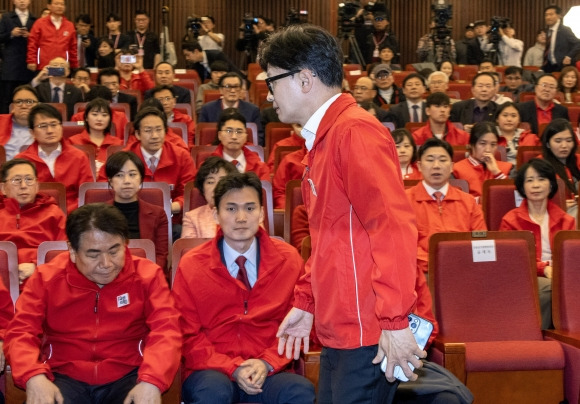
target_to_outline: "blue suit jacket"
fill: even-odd
[[[264,135],[261,123],[260,111],[258,107],[251,103],[240,100],[239,103],[239,112],[245,117],[247,122],[252,122],[256,123],[258,130],[259,145],[264,146]],[[203,105],[199,117],[199,122],[218,122],[222,110],[222,99],[216,100]]]

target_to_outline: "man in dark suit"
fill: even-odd
[[[171,87],[173,93],[176,98],[176,103],[182,103],[191,104],[191,99],[190,90],[188,89],[174,84],[175,76],[175,72],[173,66],[167,62],[160,62],[155,66],[154,73],[155,82],[156,86],[167,86]],[[145,99],[150,98],[152,95],[153,88],[145,92]]]
[[[492,99],[495,95],[496,78],[490,73],[486,72],[481,72],[476,75],[472,81],[472,92],[473,98],[468,100],[461,101],[453,104],[450,117],[450,122],[461,122],[464,126],[465,131],[470,132],[474,123],[484,121],[493,121],[497,105]]]
[[[423,100],[423,96],[426,90],[425,82],[423,77],[417,73],[410,73],[403,81],[403,92],[405,96],[405,100],[391,107],[389,111],[396,116],[395,124],[396,128],[404,128],[406,123],[411,122],[426,122],[428,118],[425,112],[425,104]]]
[[[474,27],[475,37],[467,43],[467,60],[468,64],[475,64],[479,65],[485,57],[486,52],[490,51],[492,46],[487,37],[488,26],[484,20],[479,20],[474,23]]]
[[[115,68],[107,68],[100,70],[97,79],[97,84],[103,85],[110,89],[113,96],[112,103],[126,103],[130,105],[131,119],[134,119],[137,113],[138,103],[136,97],[119,91],[120,87],[120,74]]]
[[[550,74],[544,74],[539,78],[535,87],[535,99],[529,101],[517,104],[520,115],[520,121],[529,123],[531,127],[531,131],[541,137],[539,131],[539,126],[549,122],[556,118],[564,118],[569,120],[568,109],[560,104],[554,102],[554,98],[557,92],[557,81],[555,77]]]
[[[4,96],[0,98],[0,114],[7,114],[9,110],[9,105],[11,101],[13,92],[18,86],[29,83],[35,74],[26,68],[26,56],[29,32],[36,19],[29,11],[29,1],[17,1],[15,11],[6,13],[2,17],[0,21],[0,45],[3,45],[3,57],[4,69],[2,69],[0,92]]]
[[[182,45],[182,51],[187,64],[197,71],[202,83],[207,79],[211,79],[211,74],[210,65],[215,61],[220,60],[225,62],[228,64],[230,72],[235,72],[242,77],[245,77],[233,63],[228,58],[223,52],[215,50],[208,50],[204,51],[196,40],[195,42],[187,42]]]
[[[241,99],[242,92],[242,78],[236,73],[230,72],[220,78],[219,86],[222,98],[205,104],[200,111],[199,122],[218,122],[220,114],[224,109],[231,108],[236,108],[245,118],[247,122],[253,122],[257,125],[258,131],[259,144],[264,146],[265,142],[260,116],[260,111],[258,107]]]
[[[64,58],[58,57],[50,61],[31,82],[32,86],[35,87],[38,94],[39,101],[45,103],[62,103],[66,104],[67,110],[67,120],[70,120],[74,112],[74,106],[76,103],[83,102],[83,96],[81,91],[72,84],[68,84],[66,81],[70,74],[70,69],[69,64]],[[59,68],[64,69],[64,75],[50,75],[48,70],[52,68]]]
[[[77,39],[77,43],[78,67],[95,67],[95,63],[97,48],[97,40],[91,32],[92,21],[90,16],[87,14],[79,14],[75,20],[75,24]]]
[[[556,5],[549,5],[544,10],[544,14],[546,26],[546,49],[544,53],[544,63],[542,67],[542,71],[549,72],[560,71],[564,66],[572,64],[575,57],[580,51],[580,39],[577,38],[569,27],[563,25],[561,17],[562,9]]]

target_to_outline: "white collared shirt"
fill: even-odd
[[[246,169],[247,164],[243,150],[237,158],[234,158],[226,153],[224,150],[223,155],[223,157],[225,161],[231,162],[236,159],[237,163],[236,167],[240,173],[244,173]]]
[[[413,106],[416,105],[418,106],[417,111],[418,116],[419,120],[418,122],[423,122],[422,116],[423,114],[423,101],[419,101],[418,103],[414,103],[409,100],[407,100],[407,105],[409,112],[410,122],[413,122],[413,113],[414,111]]]
[[[226,268],[232,277],[237,278],[239,268],[235,261],[239,256],[243,255],[247,260],[244,265],[246,270],[249,283],[253,287],[257,280],[257,250],[258,246],[255,236],[254,239],[248,250],[241,254],[228,245],[224,238],[223,247],[224,259],[226,264]]]
[[[54,179],[55,175],[55,167],[56,159],[61,155],[62,151],[62,145],[59,141],[58,147],[48,155],[39,145],[38,150],[38,155],[45,163],[48,167],[51,174]]]
[[[427,192],[433,199],[434,200],[436,200],[436,198],[433,194],[436,192],[441,192],[443,195],[442,199],[444,199],[445,198],[449,188],[449,183],[447,182],[444,186],[439,189],[437,189],[433,188],[426,183],[425,180],[422,180],[422,183],[425,188]]]
[[[56,18],[55,16],[51,15],[50,18],[52,22],[56,28],[58,30],[59,30],[62,24],[62,17]]]
[[[13,159],[20,151],[23,146],[28,146],[34,142],[34,138],[30,132],[29,128],[26,126],[22,126],[20,125],[12,119],[12,130],[10,138],[4,146],[6,154],[6,161]]]
[[[158,168],[160,160],[163,148],[159,149],[156,153],[152,154],[148,153],[143,147],[141,147],[141,151],[143,155],[145,162],[145,164],[149,167],[151,157],[155,157],[157,158],[156,162]]]
[[[23,12],[17,9],[16,8],[15,12],[19,19],[23,27],[27,27],[26,26],[29,16],[29,11],[27,10]]]
[[[322,105],[319,108],[308,120],[304,126],[301,132],[302,137],[304,138],[306,142],[305,145],[309,151],[312,149],[320,123],[326,112],[329,108],[332,103],[342,94],[340,92],[329,99]]]

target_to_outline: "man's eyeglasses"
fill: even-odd
[[[556,90],[557,88],[557,86],[556,85],[552,85],[545,83],[540,83],[542,84],[537,84],[544,89],[551,90]]]
[[[7,180],[4,182],[10,182],[12,185],[17,186],[21,185],[21,184],[23,180],[26,185],[31,186],[35,184],[37,180],[37,178],[30,176],[21,177],[17,176]]]
[[[226,89],[227,90],[239,90],[241,87],[241,85],[223,85],[219,87]]]
[[[30,99],[18,99],[13,101],[13,104],[20,107],[24,105],[30,106],[38,103],[38,101]]]
[[[295,70],[284,73],[271,77],[266,78],[265,81],[270,93],[273,94],[273,88],[272,84],[273,82],[289,76],[291,76],[300,72],[300,70]]]
[[[238,135],[238,136],[242,135],[246,133],[246,130],[244,129],[239,129],[227,128],[223,130],[220,131],[224,133],[225,133],[229,136],[231,136],[234,134]]]
[[[44,131],[48,129],[48,128],[52,129],[56,129],[57,127],[61,125],[61,123],[59,122],[53,122],[49,123],[44,123],[36,125],[34,126],[37,128]]]
[[[381,79],[386,79],[391,75],[387,73],[381,73],[376,76],[376,79],[383,80]]]
[[[160,97],[156,99],[162,103],[167,102],[168,102],[174,99],[174,97],[167,96],[165,97]]]

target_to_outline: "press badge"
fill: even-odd
[[[119,296],[117,296],[117,306],[118,308],[126,306],[130,304],[129,295],[130,294],[126,293]]]

